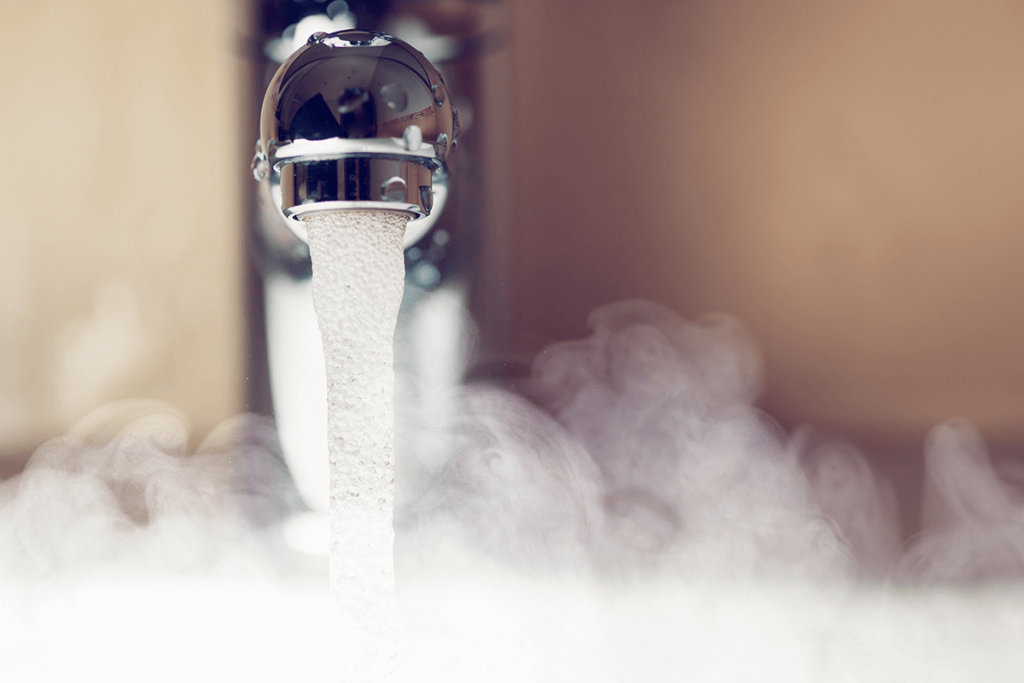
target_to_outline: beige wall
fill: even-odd
[[[765,406],[788,423],[809,420],[838,429],[916,437],[941,420],[959,414],[976,420],[992,439],[1024,440],[1024,27],[1024,5],[996,0],[930,3],[913,0],[873,0],[863,3],[637,0],[631,3],[515,1],[517,217],[514,238],[514,347],[528,354],[550,340],[585,334],[584,317],[593,306],[634,295],[660,301],[691,317],[713,309],[735,313],[745,321],[765,351],[769,369]]]
[[[200,431],[242,408],[243,389],[240,200],[251,145],[241,145],[239,99],[248,83],[241,48],[245,24],[242,0],[182,0],[171,3],[144,3],[122,0],[5,2],[0,30],[0,127],[4,138],[0,192],[0,457],[21,452],[58,433],[93,407],[115,399],[143,396],[167,400],[184,409]]]
[[[509,261],[512,341],[516,350],[530,354],[549,341],[585,334],[584,318],[592,306],[637,295],[666,303],[687,316],[723,309],[743,318],[766,352],[769,375],[765,406],[788,422],[808,420],[842,429],[916,435],[951,414],[972,417],[994,438],[1024,440],[1024,191],[1024,45],[1018,35],[1024,11],[1015,3],[891,2],[846,3],[654,0],[571,2],[514,0],[512,7],[514,226],[498,257]],[[183,407],[202,430],[242,408],[243,371],[240,209],[249,148],[239,104],[247,82],[239,44],[247,29],[242,0],[189,0],[168,4],[37,0],[6,3],[0,29],[5,163],[0,168],[0,456],[32,448],[96,405],[132,395],[162,398]]]

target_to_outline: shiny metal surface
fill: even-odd
[[[268,87],[261,113],[261,135],[252,165],[255,179],[269,184],[271,197],[295,231],[305,239],[304,226],[296,219],[305,214],[353,209],[395,211],[411,215],[415,219],[427,217],[434,207],[436,186],[446,182],[446,162],[459,133],[459,118],[439,72],[417,50],[390,35],[362,30],[315,34],[281,66]]]

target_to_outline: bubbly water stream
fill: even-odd
[[[330,582],[332,603],[340,623],[338,664],[345,668],[345,681],[383,681],[393,678],[397,656],[396,615],[394,598],[393,519],[394,477],[393,338],[404,285],[403,237],[408,217],[397,213],[349,211],[305,217],[313,266],[312,293],[324,346],[328,387],[330,482]]]

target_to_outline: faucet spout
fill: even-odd
[[[435,194],[442,195],[447,181],[447,159],[456,143],[461,121],[440,74],[422,54],[404,42],[386,34],[362,30],[349,30],[315,34],[284,62],[271,81],[262,105],[260,133],[252,168],[256,179],[269,185],[270,196],[291,229],[307,241],[303,217],[320,213],[354,210],[396,212],[411,216],[410,233],[436,209]]]

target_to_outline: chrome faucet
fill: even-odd
[[[441,76],[422,54],[403,41],[380,32],[352,30],[315,34],[284,62],[269,84],[262,108],[259,140],[252,165],[255,179],[268,184],[271,198],[290,228],[305,241],[305,227],[298,218],[308,214],[358,209],[398,212],[412,216],[405,243],[412,244],[425,232],[418,224],[437,210],[435,194],[446,185],[448,156],[456,144],[461,121]]]

